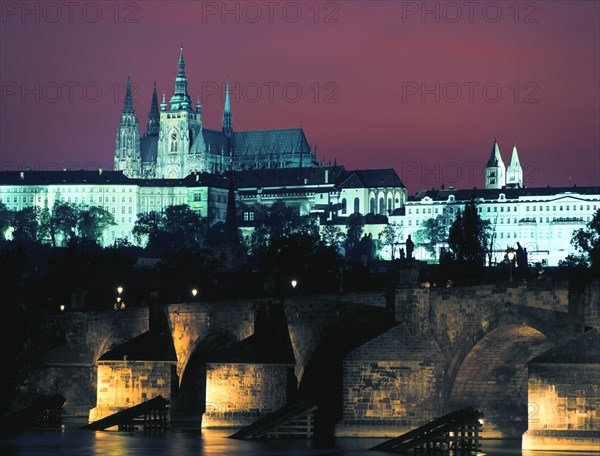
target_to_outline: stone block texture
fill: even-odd
[[[212,363],[208,363],[206,367],[206,411],[203,416],[202,427],[238,427],[247,425],[268,414],[284,406],[287,402],[289,379],[293,371],[293,365],[273,364]]]
[[[98,361],[97,400],[96,407],[90,411],[89,420],[92,422],[116,412],[144,402],[160,395],[169,401],[177,383],[175,362],[153,361],[125,361]]]

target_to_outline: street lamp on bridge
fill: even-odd
[[[511,248],[507,248],[506,254],[509,264],[509,283],[513,283],[513,264],[515,257],[515,250]]]

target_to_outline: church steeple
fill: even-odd
[[[139,178],[141,171],[140,136],[139,125],[137,117],[134,110],[131,88],[131,79],[128,77],[124,103],[119,128],[117,132],[114,161],[114,170],[121,171],[127,176],[133,178]]]
[[[180,48],[180,54],[178,66],[178,74],[176,78],[174,95],[171,99],[170,111],[191,110],[192,102],[190,97],[187,92],[187,78],[185,74],[185,64],[183,52],[183,48]]]
[[[521,167],[516,144],[515,144],[513,148],[511,159],[509,166],[507,169],[506,183],[507,187],[523,188],[523,171]]]
[[[501,189],[506,185],[505,176],[506,169],[502,159],[496,137],[494,141],[490,157],[489,157],[486,168],[486,172],[485,189]]]
[[[124,105],[123,107],[122,114],[134,114],[133,103],[132,99],[131,86],[131,81],[130,76],[128,76]]]
[[[158,134],[159,130],[159,120],[160,118],[158,105],[156,85],[154,81],[154,85],[150,112],[148,116],[146,131],[146,135],[154,135]]]
[[[226,88],[225,100],[223,116],[222,121],[222,130],[225,135],[229,138],[231,137],[233,130],[233,124],[230,99],[229,83],[227,83]]]

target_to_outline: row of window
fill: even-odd
[[[428,207],[430,208],[422,208],[422,213],[425,214],[439,214],[440,212],[439,208],[435,207],[432,212],[432,208]],[[443,207],[441,212],[445,212],[454,213],[454,208],[452,207]],[[407,208],[407,214],[411,214],[413,209],[415,210],[415,214],[419,214],[421,209],[417,208]],[[481,208],[479,208],[479,212],[481,212]]]

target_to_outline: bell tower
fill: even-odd
[[[485,189],[502,189],[506,184],[505,178],[506,170],[505,165],[504,165],[496,139],[495,137],[490,157],[487,163],[486,169],[485,184]]]
[[[116,142],[114,162],[114,170],[121,171],[127,176],[131,178],[141,178],[141,160],[140,137],[139,123],[134,110],[131,91],[131,81],[129,76],[128,78],[125,99],[119,128],[116,137]]]
[[[517,150],[516,143],[513,148],[511,159],[510,163],[507,169],[506,186],[516,188],[523,188],[523,171],[520,162]]]
[[[193,171],[202,171],[203,154],[204,150],[201,146],[198,151],[198,144],[203,144],[202,135],[201,113],[198,107],[194,111],[192,101],[187,91],[188,82],[185,73],[185,64],[183,50],[181,47],[178,67],[178,71],[175,83],[175,89],[168,108],[164,99],[161,105],[156,174],[157,178],[183,178]],[[201,143],[195,144],[198,139]]]

